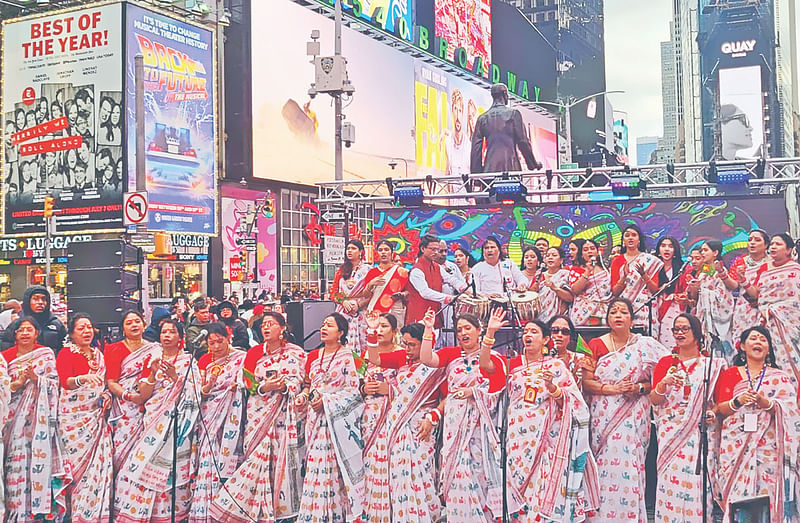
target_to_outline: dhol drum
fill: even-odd
[[[539,296],[537,292],[529,291],[511,294],[511,302],[522,325],[526,322],[537,318],[541,311],[539,300]]]
[[[489,301],[486,297],[482,296],[473,297],[463,294],[457,298],[454,308],[455,318],[462,314],[470,314],[475,316],[484,324],[487,322],[490,314]]]

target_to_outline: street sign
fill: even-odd
[[[138,233],[130,235],[130,243],[135,246],[141,248],[143,252],[147,253],[151,253],[155,252],[155,239],[154,234],[150,232],[144,233]]]
[[[345,240],[343,237],[333,236],[324,236],[324,243],[325,247],[323,251],[323,263],[330,265],[338,265],[344,263],[345,257]]]
[[[256,238],[248,237],[245,237],[241,238],[237,238],[234,243],[238,246],[254,246],[258,243],[257,242]]]
[[[352,221],[352,211],[343,209],[337,209],[333,210],[327,210],[322,213],[320,217],[321,221],[326,222],[341,222]]]
[[[148,196],[146,191],[124,193],[123,205],[124,223],[125,226],[136,225],[143,223],[147,223],[149,203],[148,202]]]
[[[249,252],[253,252],[257,251],[257,245],[253,244],[249,244],[251,245],[246,245],[245,250]]]

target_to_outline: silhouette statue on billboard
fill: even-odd
[[[478,117],[471,145],[471,173],[521,171],[521,166],[517,152],[517,148],[524,158],[528,168],[532,170],[542,169],[542,164],[538,162],[534,156],[529,138],[526,132],[522,116],[519,110],[508,107],[509,97],[507,87],[503,84],[494,84],[491,88],[493,103],[490,109]],[[483,159],[483,150],[484,140],[486,145],[486,153]]]

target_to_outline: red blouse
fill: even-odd
[[[672,366],[675,365],[675,361],[674,356],[671,354],[661,358],[655,367],[653,371],[652,380],[652,388],[655,389],[658,384],[665,378],[667,373]]]
[[[13,362],[17,358],[18,350],[16,345],[15,345],[1,352],[0,353],[5,360],[9,363]],[[39,349],[44,345],[35,344],[33,350]]]
[[[123,341],[118,341],[113,343],[106,345],[104,353],[106,368],[106,380],[120,380],[122,364],[124,360],[132,352]]]
[[[505,386],[505,364],[503,358],[497,354],[491,354],[491,358],[495,368],[494,373],[490,374],[482,369],[480,371],[482,376],[489,380],[489,393],[493,393],[502,390]],[[452,347],[444,347],[436,352],[439,359],[439,367],[445,367],[453,361],[462,357],[461,347],[450,346]]]
[[[62,388],[68,388],[67,382],[69,378],[73,378],[90,373],[91,371],[89,364],[85,356],[79,352],[74,352],[67,347],[59,352],[56,358],[56,367]]]
[[[610,269],[611,273],[611,287],[613,288],[620,280],[621,276],[622,268],[627,262],[624,254],[620,254],[612,260]],[[656,276],[650,281],[657,284],[658,280],[657,273]]]
[[[610,353],[609,349],[605,344],[600,337],[596,337],[589,341],[588,346],[592,354],[592,358],[597,362],[601,357]]]
[[[715,399],[716,403],[728,401],[733,399],[733,392],[736,385],[744,379],[741,374],[739,367],[734,366],[726,369],[721,373],[717,381],[715,392]]]
[[[308,353],[305,365],[305,372],[307,378],[310,374],[311,364],[317,359],[318,359],[323,349],[315,349]],[[361,364],[357,359],[355,354],[353,354],[353,358],[354,366],[356,369],[360,368]]]

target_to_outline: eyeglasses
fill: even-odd
[[[673,327],[671,330],[673,334],[686,333],[690,332],[691,331],[691,327]]]
[[[262,327],[269,328],[276,327],[280,327],[280,324],[276,322],[264,322],[262,325]]]
[[[553,327],[555,328],[551,328],[551,334],[559,334],[570,335],[571,333],[571,329],[567,328],[563,328]]]

